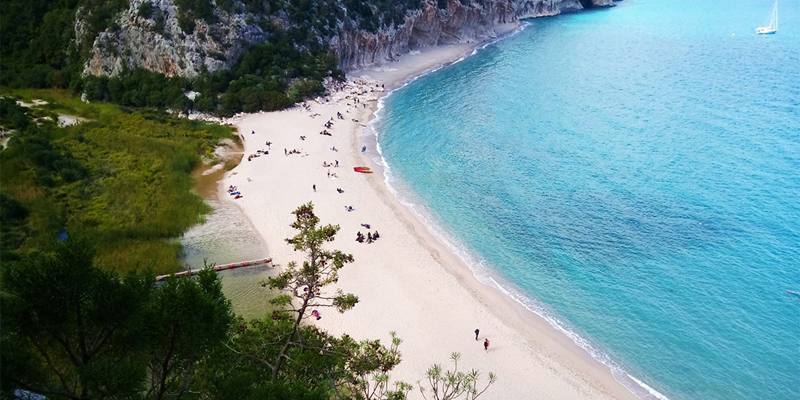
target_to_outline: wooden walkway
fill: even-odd
[[[217,272],[247,267],[262,265],[269,265],[273,262],[271,258],[261,259],[219,265],[211,267],[213,271]],[[170,274],[160,275],[156,277],[156,281],[162,281],[172,276],[179,277],[183,277],[195,275],[200,272],[202,268],[198,269],[190,269]]]

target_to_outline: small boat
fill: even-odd
[[[770,14],[769,24],[765,26],[761,26],[756,28],[756,34],[775,34],[778,29],[779,20],[778,9],[778,1],[776,0],[773,5],[772,10]]]
[[[373,171],[368,167],[355,167],[352,169],[356,172],[361,173],[373,173]]]

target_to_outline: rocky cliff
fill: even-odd
[[[509,24],[517,24],[520,19],[557,15],[564,12],[580,11],[586,8],[613,6],[613,0],[492,0],[477,2],[471,2],[464,0],[448,0],[445,8],[438,8],[434,2],[424,2],[421,8],[408,13],[403,24],[372,33],[361,30],[342,30],[331,42],[330,46],[336,55],[342,69],[349,70],[393,59],[412,50],[436,45],[480,41],[495,37],[501,32],[507,29]]]
[[[249,22],[247,13],[227,13],[220,9],[215,10],[216,21],[212,24],[202,20],[197,20],[193,31],[188,33],[179,25],[177,8],[172,0],[130,0],[128,9],[119,15],[114,26],[101,33],[95,38],[90,55],[84,69],[84,74],[114,76],[126,69],[142,68],[169,76],[192,77],[206,71],[210,72],[230,67],[239,57],[248,45],[266,40],[266,36],[260,27]]]
[[[142,68],[169,76],[192,77],[204,72],[211,72],[231,67],[248,46],[270,40],[270,29],[286,29],[294,24],[282,10],[268,10],[268,14],[253,11],[239,2],[225,8],[214,6],[211,18],[195,19],[191,31],[180,23],[180,13],[175,0],[129,0],[129,7],[118,15],[112,27],[102,32],[94,39],[88,60],[84,67],[84,74],[114,76],[127,69]],[[393,59],[412,50],[436,45],[485,40],[497,36],[500,31],[516,24],[520,19],[552,15],[594,7],[613,6],[612,0],[422,0],[417,7],[406,9],[401,23],[381,21],[379,28],[371,30],[361,26],[364,22],[351,15],[341,2],[335,4],[342,12],[333,23],[335,29],[329,31],[309,30],[314,36],[308,39],[325,45],[336,55],[341,69],[349,70]],[[87,12],[79,11],[75,31],[81,30],[81,21]]]

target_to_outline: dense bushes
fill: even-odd
[[[201,93],[194,106],[197,110],[227,115],[242,111],[249,112],[261,110],[278,110],[311,96],[320,94],[325,90],[321,83],[326,76],[338,76],[335,59],[323,50],[302,52],[293,46],[287,38],[255,46],[248,50],[231,70],[198,78],[191,85],[193,89]]]
[[[98,269],[90,242],[75,238],[51,244],[17,262],[4,261],[0,283],[3,328],[0,332],[0,353],[4,354],[0,368],[0,397],[13,399],[16,391],[41,394],[50,399],[120,399],[141,400],[188,399],[253,400],[405,400],[413,385],[391,379],[390,372],[401,362],[400,339],[392,332],[389,346],[377,340],[356,340],[345,334],[339,338],[303,321],[318,319],[319,310],[346,312],[358,303],[357,296],[334,289],[339,270],[354,260],[352,256],[329,247],[340,227],[320,224],[310,203],[294,210],[296,235],[286,241],[303,254],[302,267],[292,261],[279,273],[268,277],[266,287],[281,290],[270,301],[274,308],[268,317],[247,322],[234,316],[217,275],[210,269],[201,270],[196,277],[170,278],[158,284],[149,274],[129,274],[122,278],[108,265]],[[424,396],[441,400],[478,399],[496,381],[493,374],[482,384],[477,370],[465,371],[458,370],[459,353],[452,353],[453,370],[434,364],[417,386]]]
[[[114,16],[129,5],[127,0],[82,0],[32,1],[12,0],[3,5],[6,12],[0,14],[0,37],[4,38],[0,51],[0,86],[47,88],[70,88],[77,93],[85,93],[89,99],[114,102],[125,106],[167,108],[186,111],[193,110],[228,115],[243,111],[276,110],[323,92],[322,80],[327,77],[342,78],[335,59],[328,49],[328,42],[342,24],[352,29],[358,28],[373,32],[384,26],[402,24],[407,11],[420,6],[421,0],[375,0],[371,1],[339,0],[175,0],[180,28],[187,33],[193,32],[198,19],[213,24],[216,20],[215,5],[228,12],[250,12],[269,38],[268,42],[250,47],[231,70],[212,74],[205,74],[195,79],[169,78],[142,70],[127,71],[116,77],[82,77],[81,72],[94,38],[104,29],[114,29]],[[142,3],[137,11],[141,17],[155,19],[157,31],[164,31],[165,15],[150,3]],[[75,15],[82,19],[82,38],[75,38]],[[201,95],[193,103],[183,95],[188,91],[197,91]],[[288,20],[286,24],[275,23],[275,19]]]
[[[270,36],[270,41],[250,48],[233,69],[215,74],[207,74],[193,80],[166,77],[142,70],[128,71],[116,77],[81,77],[82,65],[88,55],[88,47],[97,33],[113,25],[113,16],[128,5],[127,0],[95,0],[23,1],[13,0],[4,5],[5,12],[0,13],[0,36],[4,40],[0,50],[0,86],[45,88],[49,87],[68,88],[85,93],[89,99],[112,102],[128,106],[196,110],[228,115],[242,111],[273,110],[284,108],[302,99],[323,92],[322,81],[327,76],[340,76],[334,59],[325,48],[323,43],[312,40],[311,32],[325,32],[323,36],[332,34],[339,11],[332,0],[318,3],[298,1],[221,1],[221,7],[233,12],[237,7],[261,14],[265,20],[281,10],[287,10],[295,24],[286,31],[276,30],[272,24],[264,22],[263,26]],[[177,0],[179,23],[185,32],[193,32],[196,19],[214,23],[214,4],[209,0]],[[144,17],[163,18],[150,3],[143,3],[137,12]],[[85,36],[74,42],[76,14],[84,21]],[[183,95],[188,90],[200,91],[201,97],[194,103]],[[307,13],[319,13],[324,19],[315,18]],[[75,43],[83,43],[82,48],[75,47]]]
[[[184,90],[188,85],[186,81],[180,78],[168,78],[162,75],[143,70],[129,71],[115,78],[89,76],[84,79],[83,92],[89,100],[111,102],[127,106],[138,107],[170,108],[180,110],[189,109],[189,100],[184,94]]]
[[[3,329],[0,333],[0,351],[3,355],[0,377],[0,396],[11,398],[17,389],[40,394],[52,399],[144,399],[211,398],[217,399],[402,400],[410,387],[394,390],[389,387],[387,373],[401,361],[396,337],[388,349],[376,340],[358,342],[347,336],[337,337],[300,322],[305,315],[276,309],[269,318],[247,322],[232,315],[230,302],[223,295],[221,281],[211,269],[202,270],[196,277],[171,278],[157,285],[149,274],[129,274],[124,277],[114,272],[113,264],[98,269],[89,241],[72,238],[63,242],[55,242],[17,262],[4,261],[0,282],[2,293]],[[303,271],[303,276],[317,283],[311,290],[323,294],[322,288],[330,283],[328,266],[312,257]],[[305,242],[322,243],[313,232],[300,230]],[[319,228],[329,233],[332,226]]]
[[[35,87],[66,87],[72,80],[77,78],[75,71],[71,68],[68,55],[76,53],[70,42],[74,35],[73,21],[77,1],[66,1],[33,0],[3,2],[3,12],[0,12],[0,37],[2,41],[0,48],[0,85]]]
[[[45,88],[50,87],[62,88],[79,86],[82,63],[88,53],[88,48],[98,33],[113,25],[113,17],[129,5],[127,0],[12,0],[3,2],[3,9],[0,15],[0,86]],[[75,38],[75,17],[80,8],[83,21],[83,37]]]
[[[0,127],[11,130],[25,130],[31,123],[31,121],[23,107],[17,105],[16,101],[10,98],[0,98]]]
[[[191,170],[202,156],[211,154],[217,141],[232,134],[229,128],[200,122],[176,119],[158,111],[125,112],[114,106],[100,103],[85,104],[61,91],[13,92],[14,94],[47,100],[52,110],[80,116],[89,121],[61,129],[52,120],[54,113],[40,108],[27,114],[8,99],[0,102],[0,125],[22,127],[13,134],[6,150],[0,152],[0,225],[10,233],[11,242],[3,241],[4,256],[18,258],[36,250],[63,231],[88,237],[97,243],[97,259],[113,261],[116,269],[134,270],[146,265],[161,272],[173,271],[180,267],[178,256],[180,245],[168,241],[196,222],[208,208],[199,197],[192,193]],[[30,122],[36,116],[41,125]]]
[[[25,220],[28,216],[28,212],[22,204],[1,192],[0,193],[0,237],[3,237],[0,241],[0,260],[14,260],[18,259],[16,251],[26,239],[27,233],[25,226]]]
[[[199,19],[210,23],[214,21],[214,16],[213,12],[214,6],[210,0],[175,0],[178,12],[178,22],[184,32],[190,33],[194,31],[195,25],[195,21]]]
[[[375,32],[380,28],[389,26],[402,24],[408,10],[420,8],[421,4],[421,0],[375,0],[367,2],[356,0],[345,0],[344,3],[348,11],[348,15],[355,20],[360,28],[371,32]]]
[[[221,282],[212,271],[204,271],[195,279],[172,279],[157,287],[148,275],[131,275],[122,280],[117,273],[95,268],[89,242],[72,240],[55,244],[18,262],[4,264],[2,286],[3,330],[0,334],[3,358],[0,385],[3,398],[17,398],[12,393],[19,388],[45,395],[51,399],[161,399],[178,395],[188,388],[197,368],[228,334],[233,318],[229,302],[222,294]]]
[[[325,51],[303,52],[297,49],[286,39],[252,46],[232,69],[202,76],[192,80],[177,77],[171,78],[143,70],[130,71],[113,78],[103,77],[86,77],[82,90],[89,99],[112,102],[127,106],[166,108],[184,111],[199,111],[228,116],[240,112],[269,111],[283,109],[303,99],[324,93],[323,79],[330,76],[341,77],[341,73],[337,71],[335,59]],[[184,94],[189,91],[200,92],[193,102]]]

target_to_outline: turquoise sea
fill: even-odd
[[[786,291],[800,291],[800,0],[781,2],[781,31],[775,36],[756,36],[753,28],[766,22],[772,0],[625,0],[615,8],[533,20],[521,32],[483,48],[471,57],[418,79],[387,97],[374,125],[392,187],[468,256],[484,281],[495,280],[527,305],[570,333],[575,340],[613,368],[624,383],[641,389],[634,378],[668,399],[752,399],[781,400],[800,399],[800,298]]]

